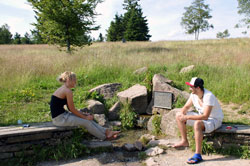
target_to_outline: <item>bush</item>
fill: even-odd
[[[127,103],[127,104],[122,105],[122,108],[120,112],[120,117],[122,125],[122,128],[126,130],[129,129],[133,128],[135,126],[136,122],[137,114],[132,110],[131,106]]]

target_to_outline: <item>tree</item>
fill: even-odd
[[[70,52],[71,50],[71,46],[77,46],[81,47],[81,46],[90,44],[89,34],[92,30],[96,30],[100,27],[95,25],[94,17],[98,14],[94,11],[98,3],[102,2],[102,0],[27,0],[32,5],[35,12],[36,16],[37,23],[34,24],[39,32],[44,41],[49,44],[57,44],[62,47],[67,47],[67,51]]]
[[[195,39],[198,40],[200,32],[204,32],[210,29],[211,28],[213,28],[213,25],[208,23],[208,19],[212,18],[212,16],[210,14],[211,10],[208,4],[207,6],[204,2],[204,0],[194,0],[191,6],[183,8],[186,10],[184,14],[183,12],[183,18],[182,16],[181,24],[184,28],[185,29],[187,34],[195,34]]]
[[[151,35],[149,35],[149,30],[147,21],[146,17],[143,17],[143,13],[141,8],[139,4],[138,5],[139,0],[124,0],[124,4],[123,5],[125,10],[127,10],[127,11],[124,15],[124,23],[126,24],[126,28],[124,34],[124,36],[125,40],[130,41],[147,41],[150,39]]]
[[[12,41],[12,35],[10,31],[9,30],[9,26],[6,24],[5,24],[1,26],[0,29],[0,44],[10,44]]]
[[[238,12],[240,15],[244,15],[245,18],[239,21],[243,23],[243,25],[241,24],[237,24],[236,27],[245,26],[246,26],[248,30],[250,27],[250,0],[238,0]]]
[[[16,32],[14,36],[14,38],[13,43],[16,44],[21,44],[21,35],[20,34]]]
[[[24,36],[24,37],[21,38],[21,43],[24,44],[33,44],[31,42],[31,38],[29,34],[26,32]]]
[[[39,30],[35,29],[34,29],[32,30],[31,31],[32,36],[31,39],[32,37],[32,42],[35,44],[44,44],[45,43],[42,38],[40,33]]]
[[[107,41],[120,41],[122,40],[124,35],[125,27],[123,20],[123,16],[121,14],[120,16],[116,13],[114,20],[115,18],[115,20],[111,22],[110,26],[107,31]]]
[[[139,4],[138,5],[139,0],[124,0],[124,4],[123,4],[125,12],[124,16],[122,15],[119,16],[117,13],[115,16],[115,20],[111,22],[109,29],[107,31],[107,40],[110,41],[119,41],[123,40],[132,41],[147,41],[150,39],[151,35],[149,35],[149,30],[147,21],[146,17],[143,17],[143,13],[141,8]]]
[[[102,33],[100,33],[97,41],[99,42],[103,42],[104,40]]]
[[[228,38],[230,35],[227,29],[223,32],[218,32],[216,36],[216,37],[221,39],[226,38]]]

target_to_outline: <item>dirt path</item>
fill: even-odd
[[[52,162],[44,162],[37,165],[39,166],[94,166],[104,166],[102,165],[109,166],[145,166],[145,160],[141,161],[136,157],[138,156],[136,152],[131,152],[117,151],[119,152],[108,153],[104,153],[97,155],[89,157],[85,157],[78,159],[68,161]],[[164,154],[150,158],[155,162],[155,166],[186,166],[186,160],[192,156],[193,152],[189,149],[181,150],[169,149]],[[204,161],[196,165],[199,166],[250,166],[250,160],[246,160],[232,157],[228,157],[220,155],[203,155]]]

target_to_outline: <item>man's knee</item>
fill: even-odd
[[[182,114],[179,112],[177,113],[176,114],[176,120],[179,121]]]
[[[194,129],[197,130],[202,130],[204,128],[204,124],[202,120],[196,120],[194,123]]]

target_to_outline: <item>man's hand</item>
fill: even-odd
[[[186,122],[187,120],[187,115],[181,114],[179,114],[178,117],[179,118],[181,122]]]

